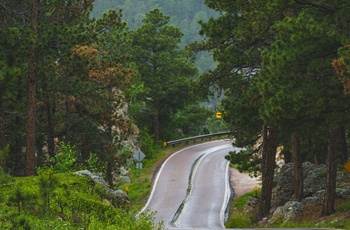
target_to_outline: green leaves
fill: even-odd
[[[169,17],[164,15],[157,9],[147,14],[141,26],[136,30],[131,32],[133,51],[132,59],[138,67],[138,72],[140,75],[140,81],[144,87],[144,91],[139,94],[138,103],[145,104],[142,117],[146,117],[150,116],[149,120],[146,124],[141,120],[137,121],[139,128],[143,129],[152,130],[155,140],[163,139],[165,135],[164,131],[166,131],[167,123],[171,123],[170,114],[184,107],[191,99],[188,94],[190,87],[190,79],[196,75],[196,69],[187,57],[187,53],[179,49],[178,45],[181,40],[182,34],[178,27],[168,25],[169,21]],[[167,130],[168,134],[175,130]]]
[[[305,129],[315,122],[322,122],[327,125],[333,111],[341,111],[345,109],[343,102],[348,99],[343,96],[339,90],[340,85],[335,77],[330,64],[335,57],[335,53],[343,40],[343,34],[348,32],[336,32],[341,27],[340,16],[345,12],[338,7],[319,1],[310,2],[269,0],[263,1],[237,1],[233,2],[223,0],[219,1],[206,1],[207,5],[222,12],[221,17],[201,23],[202,28],[201,32],[209,37],[200,45],[194,47],[213,51],[213,56],[219,63],[215,70],[201,76],[201,82],[208,86],[215,84],[226,90],[223,104],[229,116],[228,121],[234,128],[242,130],[240,136],[245,134],[254,135],[254,132],[248,132],[250,120],[257,126],[259,121],[282,127],[286,131],[292,129]],[[340,58],[334,65],[338,66],[339,72],[343,69]],[[338,4],[346,8],[350,6],[346,1],[339,1]],[[344,118],[338,112],[334,112],[340,120]]]

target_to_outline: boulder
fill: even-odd
[[[259,203],[259,197],[252,196],[248,198],[248,200],[243,208],[243,213],[250,216],[257,216],[257,214]]]
[[[124,184],[130,184],[132,182],[130,178],[127,176],[121,176],[118,178],[118,182],[123,185]]]
[[[346,199],[350,199],[350,189],[348,188],[337,188],[336,190],[336,194],[338,198]]]
[[[292,199],[294,192],[294,178],[293,163],[289,163],[282,166],[279,172],[277,172],[274,178],[274,187],[272,192],[271,209],[273,211],[278,207],[283,205]],[[326,180],[327,170],[326,165],[316,165],[309,162],[302,163],[303,170],[304,188],[304,196],[311,196],[315,193],[320,190],[325,189],[326,185]]]
[[[105,180],[101,177],[97,175],[92,173],[88,170],[80,170],[82,171],[78,171],[73,174],[84,176],[86,176],[90,178],[96,183],[100,185],[106,189],[108,189],[108,185]]]
[[[106,192],[107,198],[111,201],[113,206],[118,207],[122,207],[129,206],[130,204],[130,200],[127,194],[124,192],[120,190],[114,190],[109,188],[105,180],[101,177],[92,173],[88,170],[82,170],[80,171],[74,173],[74,174],[88,177],[97,184],[101,185],[105,190]]]
[[[278,223],[293,222],[295,219],[297,214],[303,211],[303,207],[302,203],[294,201],[289,201],[283,206],[281,206],[277,207],[269,221],[270,224]]]
[[[108,188],[107,193],[112,201],[112,205],[116,207],[126,207],[130,206],[130,200],[128,196],[125,192],[120,190],[115,190],[109,189]]]
[[[293,194],[294,194],[293,169],[293,165],[291,163],[283,165],[280,169],[279,172],[276,173],[274,177],[274,187],[272,191],[271,208],[273,210],[289,201]]]
[[[120,169],[120,175],[123,176],[127,176],[128,172],[129,174],[130,169],[126,169],[126,168],[122,166],[118,169]]]
[[[303,193],[304,191],[304,196],[310,196],[319,190],[325,189],[326,185],[327,168],[325,164],[316,165],[309,162],[305,162],[304,164],[303,162],[303,170],[304,184],[304,188]]]
[[[303,201],[304,204],[310,204],[314,205],[321,204],[322,202],[320,198],[315,196],[311,196],[313,197],[306,197]]]

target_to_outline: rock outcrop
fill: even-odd
[[[292,222],[295,218],[297,214],[303,210],[303,205],[312,204],[322,204],[324,196],[326,185],[327,168],[325,164],[317,165],[308,162],[302,163],[303,171],[303,190],[304,198],[301,203],[299,202],[293,201],[294,189],[294,179],[293,164],[291,163],[283,165],[275,175],[274,180],[274,187],[272,192],[271,209],[272,216],[268,222],[273,223]],[[350,198],[350,187],[347,187],[342,181],[344,176],[349,176],[348,174],[344,175],[339,172],[337,176],[337,185],[344,188],[336,188],[336,194],[337,198],[348,199]]]
[[[271,210],[274,211],[277,207],[282,206],[287,202],[293,199],[294,189],[294,179],[293,164],[289,163],[282,166],[279,172],[276,173],[274,180],[275,185],[272,193]],[[304,182],[304,196],[307,197],[311,196],[318,191],[325,189],[326,185],[326,180],[327,170],[326,165],[316,165],[309,162],[302,163]]]
[[[110,200],[111,204],[116,207],[122,207],[128,206],[130,205],[130,201],[128,195],[123,191],[110,189],[108,185],[104,179],[98,175],[92,173],[88,170],[82,170],[74,173],[74,174],[88,177],[94,182],[97,184],[101,185],[105,190],[107,197],[108,200]]]
[[[273,224],[278,223],[291,222],[295,219],[297,214],[303,211],[303,204],[299,202],[294,201],[290,201],[285,204],[285,205],[277,207],[277,208],[273,213],[272,217],[270,218],[269,223]]]

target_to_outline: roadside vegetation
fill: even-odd
[[[72,172],[83,169],[93,170],[97,165],[90,165],[85,168],[79,165],[74,165],[75,159],[74,155],[69,154],[70,147],[66,147],[67,152],[64,153],[62,158],[56,158],[53,166],[40,169],[38,176],[24,177],[14,177],[7,174],[0,168],[0,229],[124,229],[161,229],[162,225],[154,225],[153,220],[153,213],[147,211],[139,215],[137,215],[140,208],[144,205],[152,185],[150,177],[154,162],[163,157],[166,151],[159,151],[157,155],[151,160],[145,160],[145,166],[140,173],[134,169],[130,173],[133,183],[128,185],[129,189],[130,204],[122,203],[116,198],[111,198],[107,193],[105,188],[94,182],[89,178],[84,176],[76,175]],[[117,184],[113,189],[119,189]]]
[[[51,167],[38,168],[38,176],[26,177],[13,177],[6,173],[0,168],[0,229],[124,229],[163,229],[162,223],[155,225],[153,221],[154,213],[147,211],[140,214],[139,212],[146,203],[152,188],[152,180],[159,168],[166,158],[182,146],[165,148],[161,145],[153,146],[152,157],[146,157],[142,162],[144,167],[139,170],[132,164],[128,175],[133,183],[126,184],[115,184],[112,189],[125,191],[129,195],[130,203],[126,205],[109,197],[102,186],[97,184],[87,177],[76,175],[72,172],[87,169],[93,172],[100,168],[97,162],[91,160],[88,166],[76,164],[75,152],[74,147],[63,144],[63,152],[57,154],[55,158],[50,159],[53,163]]]
[[[229,211],[229,215],[228,219],[224,225],[228,228],[319,228],[342,229],[350,229],[350,218],[349,214],[350,206],[350,200],[337,199],[336,204],[336,212],[329,216],[321,216],[322,205],[309,205],[304,207],[304,211],[299,214],[294,222],[288,222],[277,224],[269,224],[265,221],[257,222],[255,217],[248,213],[244,211],[244,207],[251,196],[252,197],[261,196],[261,189],[258,189],[258,191],[252,191],[248,192],[239,197],[235,200],[231,200]]]
[[[129,207],[119,207],[114,205],[115,201],[107,196],[106,192],[100,185],[96,184],[86,177],[72,174],[73,173],[62,173],[56,174],[50,171],[46,171],[38,176],[28,177],[10,177],[2,172],[0,175],[1,184],[0,197],[0,229],[106,229],[154,229],[152,218],[152,213],[146,213],[136,218],[135,213]]]

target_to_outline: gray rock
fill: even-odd
[[[304,191],[304,196],[310,196],[317,191],[323,189],[325,189],[326,185],[327,168],[325,164],[317,165],[313,164],[309,162],[305,162],[303,165],[304,188],[303,193]]]
[[[96,183],[100,185],[105,189],[107,196],[111,201],[113,206],[118,207],[123,207],[128,206],[130,205],[130,201],[128,195],[124,192],[120,190],[114,190],[109,188],[107,184],[103,178],[99,176],[94,174],[87,170],[83,170],[81,171],[76,172],[73,174],[84,176],[86,176],[90,178]]]
[[[108,189],[107,191],[108,195],[112,198],[116,198],[125,197],[128,195],[124,192],[125,191],[119,190]]]
[[[279,206],[281,206],[292,199],[294,192],[294,178],[293,163],[289,163],[282,166],[279,172],[275,174],[274,181],[275,185],[272,192],[271,210],[273,211]],[[304,188],[304,196],[312,196],[316,192],[320,190],[325,189],[326,185],[326,180],[327,170],[326,165],[316,165],[309,162],[302,163],[303,170]]]
[[[350,189],[344,188],[337,188],[336,190],[336,194],[338,198],[347,199],[349,199],[350,197]]]
[[[293,168],[291,163],[287,164],[286,164],[281,167],[279,172],[275,174],[274,179],[274,185],[275,185],[272,192],[271,209],[271,210],[275,210],[278,206],[281,206],[290,200],[290,199],[294,193]]]
[[[284,222],[284,215],[285,215],[283,206],[278,206],[280,207],[277,207],[273,213],[272,217],[269,219],[269,223],[271,224],[280,223]]]
[[[248,214],[252,216],[256,216],[255,215],[257,212],[259,204],[259,198],[257,197],[252,196],[248,198],[248,200],[243,208],[243,210],[244,214]]]
[[[126,176],[120,176],[118,181],[122,184],[128,184],[132,182],[130,178]]]
[[[108,188],[108,186],[105,180],[101,177],[97,175],[92,173],[88,170],[80,170],[82,171],[78,171],[73,174],[84,176],[86,176],[90,178],[96,183],[100,185],[106,189]]]
[[[120,168],[120,175],[122,176],[126,176],[129,172],[131,170],[124,168],[123,166],[121,167]]]
[[[293,222],[295,219],[297,214],[303,211],[303,205],[299,202],[293,201],[289,201],[291,202],[287,202],[284,206],[281,206],[277,207],[269,221],[271,224],[278,223]]]
[[[304,204],[321,204],[321,199],[315,196],[311,196],[313,197],[306,197],[303,201]]]
[[[115,190],[109,189],[108,188],[107,193],[112,201],[112,205],[116,207],[122,207],[129,206],[130,204],[130,200],[128,196],[125,192],[120,190]]]

